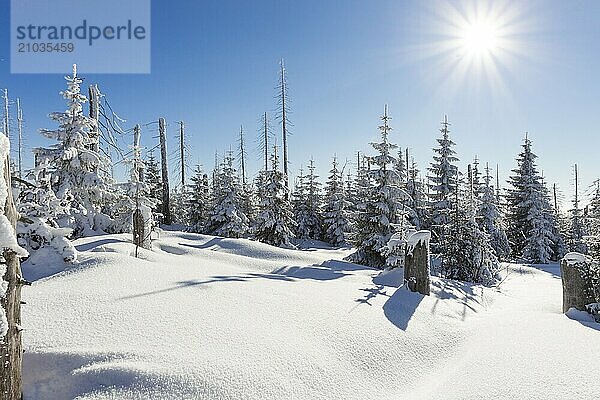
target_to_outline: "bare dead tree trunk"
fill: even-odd
[[[145,230],[146,225],[143,214],[140,209],[139,198],[139,190],[141,170],[140,138],[140,126],[136,125],[134,128],[134,137],[133,150],[134,158],[133,169],[134,167],[133,175],[134,183],[136,184],[135,201],[135,208],[132,219],[133,229],[133,242],[136,247],[136,258],[138,255],[138,247],[146,247],[146,240],[147,234]]]
[[[8,332],[0,344],[0,397],[4,400],[17,400],[22,399],[22,360],[21,315],[21,286],[27,282],[22,279],[19,258],[13,251],[5,250],[3,254],[6,270],[3,278],[8,284],[5,297],[0,299],[0,306],[5,309],[8,325]],[[6,204],[0,204],[4,209],[4,213],[14,230],[18,217],[11,191],[10,164],[8,158],[0,161],[5,163],[4,176],[0,178],[5,180],[9,189]]]
[[[571,307],[582,311],[586,310],[586,305],[595,302],[592,289],[590,283],[585,277],[589,274],[590,268],[583,255],[576,253],[570,253],[562,259],[560,264],[563,292],[563,312],[567,312]],[[576,254],[575,258],[571,257]]]
[[[405,257],[405,265],[404,278],[407,282],[408,286],[411,291],[426,295],[430,295],[430,266],[429,247],[427,241],[421,239],[414,247],[411,252],[408,252]]]
[[[499,167],[497,163],[496,168],[496,201],[499,206],[500,204],[500,188],[499,171]]]
[[[181,179],[182,191],[185,187],[185,152],[184,148],[185,148],[184,142],[185,138],[185,133],[184,122],[180,120],[180,148],[181,170]]]
[[[268,116],[266,111],[264,114],[263,126],[264,144],[264,156],[265,172],[268,171],[269,146],[268,141]]]
[[[136,252],[135,256],[138,256],[137,252],[139,247],[145,247],[146,232],[145,231],[145,223],[144,219],[143,214],[139,208],[136,208],[133,214],[133,242],[136,247]]]
[[[166,143],[165,120],[162,116],[159,120],[159,131],[161,151],[162,182],[162,205],[163,223],[167,225],[171,225],[170,198],[168,175],[167,150]]]
[[[10,138],[10,126],[9,107],[9,103],[8,90],[4,88],[3,94],[4,106],[3,127],[4,133],[6,137]]]
[[[100,137],[99,126],[99,90],[96,85],[90,85],[88,89],[89,101],[89,115],[95,122],[95,131],[93,136],[95,140],[91,146],[91,150],[97,152],[99,151],[99,135]]]
[[[280,63],[280,75],[279,90],[280,88],[279,98],[281,109],[282,132],[283,148],[283,171],[286,176],[285,184],[287,188],[289,185],[288,162],[288,149],[287,142],[288,130],[287,123],[288,99],[287,100],[288,95],[286,75],[286,71],[283,58]]]
[[[17,111],[17,117],[18,139],[18,177],[21,178],[22,176],[22,136],[23,116],[19,98],[16,99]]]
[[[554,209],[555,215],[559,215],[558,203],[557,198],[557,192],[556,183],[554,183],[553,186],[553,191]]]
[[[242,179],[242,183],[245,187],[246,183],[246,174],[245,155],[246,157],[245,151],[245,147],[243,131],[243,126],[240,126],[240,133],[239,142],[240,150],[241,171]]]

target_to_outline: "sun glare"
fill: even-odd
[[[534,40],[533,35],[540,29],[539,22],[535,17],[535,7],[515,0],[484,0],[478,1],[441,0],[427,4],[414,30],[420,34],[418,43],[411,49],[423,66],[424,75],[438,93],[443,93],[446,97],[449,92],[462,95],[469,90],[487,90],[495,96],[509,96],[508,80],[523,76],[543,55],[539,53],[540,48]]]
[[[461,36],[463,50],[473,56],[480,56],[494,53],[498,45],[498,30],[493,22],[494,21],[477,21],[466,26]]]

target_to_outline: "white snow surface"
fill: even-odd
[[[600,388],[597,372],[600,348],[591,344],[600,341],[600,323],[571,319],[561,313],[561,285],[558,265],[536,268],[507,264],[506,278],[497,289],[432,278],[432,295],[427,297],[397,287],[403,280],[401,269],[381,274],[373,269],[340,261],[350,250],[286,250],[243,239],[226,239],[174,231],[162,232],[152,251],[140,250],[140,259],[134,258],[128,235],[106,235],[77,240],[78,264],[61,264],[66,270],[36,281],[24,291],[25,399],[395,399],[594,399]]]

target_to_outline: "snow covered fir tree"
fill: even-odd
[[[284,173],[279,170],[279,159],[277,146],[274,146],[271,158],[271,170],[263,172],[262,186],[259,192],[259,199],[258,214],[252,230],[253,237],[259,240],[272,245],[279,246],[291,247],[294,236],[293,231],[296,225],[293,216],[289,190],[286,184],[287,178]]]
[[[458,168],[455,163],[458,161],[454,148],[455,144],[449,137],[449,123],[446,115],[440,130],[442,136],[436,140],[439,146],[434,149],[433,161],[429,169],[431,211],[430,221],[427,226],[431,227],[433,234],[434,251],[441,253],[445,253],[447,249],[449,237],[449,230],[453,209],[457,207],[456,202],[458,191]]]
[[[394,166],[396,159],[391,152],[398,147],[394,144],[390,143],[389,138],[392,128],[389,124],[390,118],[386,105],[379,130],[381,135],[381,141],[370,144],[379,153],[368,158],[371,168],[367,171],[364,184],[368,186],[359,189],[364,192],[363,203],[359,206],[354,220],[353,241],[357,249],[349,259],[357,263],[383,268],[386,264],[386,257],[383,252],[393,233],[409,228],[407,217],[409,210],[406,204],[407,195],[400,187],[400,176]]]
[[[532,151],[532,143],[526,135],[522,146],[523,150],[517,158],[517,168],[513,170],[509,182],[511,186],[508,190],[506,197],[508,210],[507,217],[507,234],[511,244],[513,257],[520,258],[535,263],[547,263],[561,255],[554,252],[554,245],[561,239],[557,234],[557,222],[554,218],[548,197],[547,190],[537,169],[535,161],[537,157]]]
[[[333,157],[329,178],[325,190],[323,214],[323,230],[324,240],[334,246],[341,246],[346,244],[347,240],[346,236],[348,235],[350,228],[348,217],[348,209],[349,203],[344,192],[342,174],[338,167],[337,157]]]
[[[296,237],[300,239],[311,239],[320,240],[323,235],[322,229],[323,223],[323,218],[321,214],[322,207],[321,184],[318,180],[319,177],[315,174],[315,169],[314,160],[310,159],[308,167],[308,173],[304,176],[302,168],[297,179],[294,192],[292,192],[294,217],[296,225]]]
[[[249,231],[248,218],[243,212],[242,195],[242,187],[240,183],[233,164],[233,156],[229,152],[225,157],[221,166],[214,176],[212,199],[212,211],[208,218],[206,229],[207,232],[215,235],[238,238],[248,235]]]
[[[70,211],[59,217],[59,224],[73,229],[74,236],[81,236],[97,231],[101,231],[111,223],[108,217],[100,211],[102,206],[114,200],[110,187],[111,182],[107,182],[101,171],[107,168],[108,160],[99,151],[98,145],[99,141],[98,122],[83,114],[83,104],[89,100],[81,92],[80,86],[83,81],[77,74],[77,69],[74,64],[72,75],[66,77],[67,89],[61,93],[67,104],[67,110],[63,112],[52,112],[49,117],[60,125],[57,129],[41,129],[39,133],[58,142],[50,148],[38,148],[34,150],[36,162],[44,165],[44,175],[49,175],[49,181],[52,189],[58,198],[69,198]]]

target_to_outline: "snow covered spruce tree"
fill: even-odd
[[[390,154],[397,146],[389,141],[388,137],[391,130],[386,106],[382,118],[383,124],[378,127],[381,135],[381,142],[370,143],[379,154],[368,158],[371,162],[371,169],[366,172],[372,184],[365,193],[364,204],[359,206],[355,216],[353,236],[352,240],[357,250],[348,257],[350,261],[379,268],[386,268],[388,256],[387,251],[387,244],[394,232],[401,232],[409,226],[406,216],[410,213],[404,202],[408,196],[399,186],[399,174],[393,167],[397,159]]]
[[[23,187],[19,194],[17,204],[19,213],[21,217],[17,223],[17,232],[20,245],[26,248],[30,255],[29,261],[34,265],[40,263],[47,263],[52,256],[48,251],[53,252],[67,262],[75,261],[77,257],[76,250],[68,238],[72,235],[72,228],[59,227],[58,221],[62,216],[69,215],[71,208],[71,195],[67,194],[59,199],[51,188],[51,176],[45,173],[47,163],[40,163],[28,174],[28,178],[34,182]]]
[[[259,195],[259,210],[252,230],[254,238],[262,242],[276,246],[293,247],[291,241],[294,237],[293,230],[295,227],[292,210],[289,198],[289,190],[286,184],[287,180],[285,176],[279,169],[279,162],[277,152],[277,146],[274,146],[274,151],[271,157],[272,170],[268,171],[263,171],[264,177],[259,181],[260,187],[258,187]]]
[[[480,186],[479,190],[481,194],[480,206],[477,215],[477,220],[481,230],[489,236],[491,245],[496,255],[500,259],[505,260],[510,256],[511,250],[504,227],[502,216],[500,212],[494,188],[491,184],[491,178],[489,173],[489,169],[486,165],[486,174],[484,177],[483,185]]]
[[[67,103],[67,110],[63,112],[55,112],[50,114],[50,118],[60,124],[57,130],[41,129],[40,133],[44,136],[58,142],[50,148],[38,148],[33,151],[38,160],[48,160],[47,173],[51,174],[51,186],[59,199],[70,194],[72,208],[69,214],[59,220],[60,225],[72,228],[76,237],[97,231],[103,231],[111,222],[107,216],[99,211],[102,205],[109,203],[113,198],[109,183],[105,179],[105,175],[99,173],[101,169],[107,169],[108,160],[98,152],[98,134],[96,120],[83,114],[83,105],[87,100],[86,96],[81,93],[80,86],[83,80],[77,76],[76,65],[73,65],[73,75],[65,77],[67,84],[67,89],[61,93]]]
[[[213,203],[206,230],[208,233],[219,236],[234,238],[239,238],[248,235],[249,231],[249,222],[247,216],[242,212],[241,193],[241,186],[233,164],[234,160],[230,151],[225,157],[221,166],[215,173],[213,185]]]
[[[188,211],[189,217],[189,230],[192,232],[201,233],[205,232],[205,228],[207,223],[210,209],[210,197],[208,176],[199,165],[197,165],[191,178],[191,183],[188,188],[189,197],[185,206]]]
[[[368,174],[366,157],[362,156],[359,153],[356,176],[350,187],[347,190],[347,197],[350,202],[350,220],[355,221],[359,215],[358,211],[364,211],[366,208],[366,198],[371,189],[371,182]],[[348,178],[348,183],[351,181]]]
[[[300,239],[314,239],[319,240],[322,238],[321,189],[321,185],[315,172],[314,160],[310,159],[308,168],[309,173],[304,175],[301,169],[293,195],[294,215],[296,226],[296,237]]]
[[[145,162],[144,177],[144,181],[148,186],[148,198],[155,200],[154,206],[152,210],[154,214],[158,214],[162,208],[162,189],[161,172],[157,161],[152,150],[150,151]]]
[[[407,183],[408,179],[408,159],[405,163],[402,148],[398,148],[398,155],[394,164],[394,168],[398,174],[399,186],[402,188],[406,188]]]
[[[249,221],[253,221],[256,216],[257,212],[257,199],[256,192],[254,186],[250,183],[246,183],[241,186],[240,198],[241,208],[242,212],[246,215]]]
[[[545,187],[535,164],[536,155],[532,152],[531,141],[526,137],[522,146],[523,150],[517,158],[517,167],[508,181],[512,187],[508,189],[506,197],[508,210],[507,219],[507,233],[512,249],[512,255],[516,258],[521,258],[533,263],[548,263],[554,256],[553,246],[559,239],[555,233],[553,215]]]
[[[409,222],[417,228],[415,229],[422,229],[427,225],[430,218],[429,215],[429,209],[427,200],[426,185],[419,177],[419,171],[413,159],[410,168],[408,171],[406,186],[406,191],[409,197],[408,206],[412,211],[409,215]]]
[[[325,190],[325,204],[323,212],[323,226],[324,240],[329,243],[335,246],[340,246],[346,244],[346,233],[349,227],[349,222],[347,216],[347,208],[349,204],[345,197],[341,173],[338,167],[336,157],[333,158],[332,166]]]
[[[588,228],[588,235],[584,238],[588,251],[589,255],[593,257],[596,261],[600,262],[600,180],[596,180],[594,183],[593,192],[586,212],[585,222]]]
[[[561,259],[568,251],[561,228],[561,220],[562,216],[555,210],[550,192],[543,179],[542,180],[542,188],[544,208],[547,212],[545,213],[551,230],[552,244],[552,260],[557,261]]]
[[[172,191],[171,189],[170,202],[169,200],[171,218],[172,222],[182,225],[189,226],[190,220],[189,209],[185,206],[188,204],[190,196],[189,187],[187,186],[178,185]]]
[[[583,222],[583,210],[581,209],[580,202],[578,182],[578,172],[577,164],[574,165],[574,185],[575,183],[574,194],[572,201],[573,208],[569,212],[569,228],[566,237],[568,243],[569,251],[587,254],[588,250],[584,238],[586,231]]]
[[[445,278],[479,283],[490,284],[496,280],[499,269],[499,263],[490,242],[490,236],[480,228],[476,220],[477,213],[479,209],[479,200],[476,198],[472,166],[469,164],[468,181],[465,188],[460,189],[460,181],[457,181],[457,194],[453,206],[453,212],[450,216],[447,245],[447,249],[441,256],[442,262],[440,266],[441,275]]]
[[[431,216],[430,227],[433,233],[432,250],[435,253],[445,253],[447,250],[448,233],[450,219],[450,215],[454,209],[453,200],[456,196],[458,176],[458,169],[456,165],[458,159],[455,155],[456,153],[453,149],[454,143],[449,137],[449,123],[446,115],[440,130],[442,137],[437,139],[439,147],[434,149],[435,154],[429,170],[430,174],[429,178],[430,182],[431,198]]]

